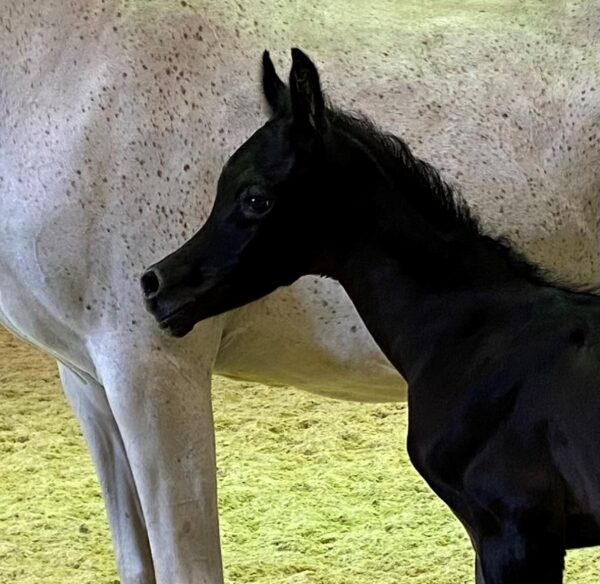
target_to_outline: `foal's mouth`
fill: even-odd
[[[156,299],[152,299],[146,302],[146,307],[150,313],[154,316],[160,329],[175,337],[182,337],[188,334],[199,322],[224,312],[227,308],[222,306],[223,299],[221,293],[222,291],[209,288],[207,291],[197,292],[197,297],[187,300],[182,304],[172,309],[166,313],[162,313],[159,304],[157,304]]]
[[[189,333],[199,322],[219,315],[239,306],[244,302],[235,302],[231,296],[233,289],[230,283],[222,281],[217,282],[205,281],[203,285],[192,290],[188,289],[185,294],[178,293],[180,303],[177,303],[176,297],[165,295],[160,295],[145,299],[145,307],[155,319],[160,329],[175,337],[182,337]]]
[[[160,306],[157,303],[156,299],[150,299],[145,302],[146,308],[155,319],[160,329],[164,330],[171,335],[177,337],[181,337],[191,331],[196,322],[190,313],[195,302],[188,301],[165,314],[161,314]]]
[[[194,303],[188,302],[165,316],[156,319],[160,328],[175,337],[182,337],[191,331],[196,323],[194,319],[189,317],[188,311]]]

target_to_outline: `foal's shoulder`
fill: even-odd
[[[556,335],[565,339],[568,344],[574,344],[579,346],[600,344],[600,296],[592,294],[549,287],[540,289],[534,300],[535,310],[535,318],[538,324],[542,329],[546,328],[548,334]]]

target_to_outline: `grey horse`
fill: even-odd
[[[223,581],[219,540],[210,380],[212,371],[238,378],[290,385],[339,398],[377,401],[405,399],[405,385],[378,350],[337,284],[310,278],[254,304],[199,325],[182,341],[165,336],[144,309],[138,281],[143,268],[181,245],[201,226],[213,202],[216,176],[222,164],[261,119],[256,55],[266,48],[283,60],[290,46],[301,46],[323,62],[324,77],[337,79],[332,96],[340,105],[365,104],[379,123],[406,137],[417,155],[427,158],[460,187],[490,233],[509,236],[527,256],[567,280],[598,284],[598,195],[600,191],[598,2],[466,2],[387,1],[350,4],[341,0],[294,2],[87,0],[5,0],[0,13],[0,320],[8,329],[58,359],[64,389],[83,430],[104,494],[122,584],[219,584]]]

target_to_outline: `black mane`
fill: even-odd
[[[392,134],[384,132],[365,116],[334,109],[328,109],[329,119],[335,126],[356,139],[371,152],[384,172],[393,180],[400,180],[405,183],[408,177],[418,188],[406,190],[406,196],[411,197],[411,202],[437,226],[448,229],[460,229],[464,234],[481,235],[480,227],[464,200],[440,176],[438,171],[428,163],[415,157],[406,143],[400,138]]]
[[[445,241],[451,233],[453,238],[467,244],[477,239],[494,248],[514,270],[535,283],[542,285],[549,285],[573,292],[590,292],[590,288],[556,281],[543,269],[525,258],[520,252],[516,250],[508,239],[501,237],[492,237],[485,232],[479,220],[472,212],[461,195],[442,179],[438,171],[430,164],[414,156],[406,143],[401,138],[383,131],[365,116],[327,107],[327,119],[332,126],[360,143],[377,163],[393,184],[406,185],[408,180],[413,188],[403,189],[403,196],[409,199],[411,206],[415,209],[440,233],[445,234]]]

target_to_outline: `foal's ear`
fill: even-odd
[[[278,76],[268,51],[266,49],[263,53],[262,63],[263,67],[263,91],[267,102],[273,115],[281,113],[287,109],[289,97],[286,86]]]
[[[320,85],[319,76],[316,67],[307,55],[298,48],[291,49],[293,63],[290,75],[290,84],[292,111],[295,121],[304,126],[308,125],[315,130],[319,130],[323,119],[324,107],[324,100]]]

